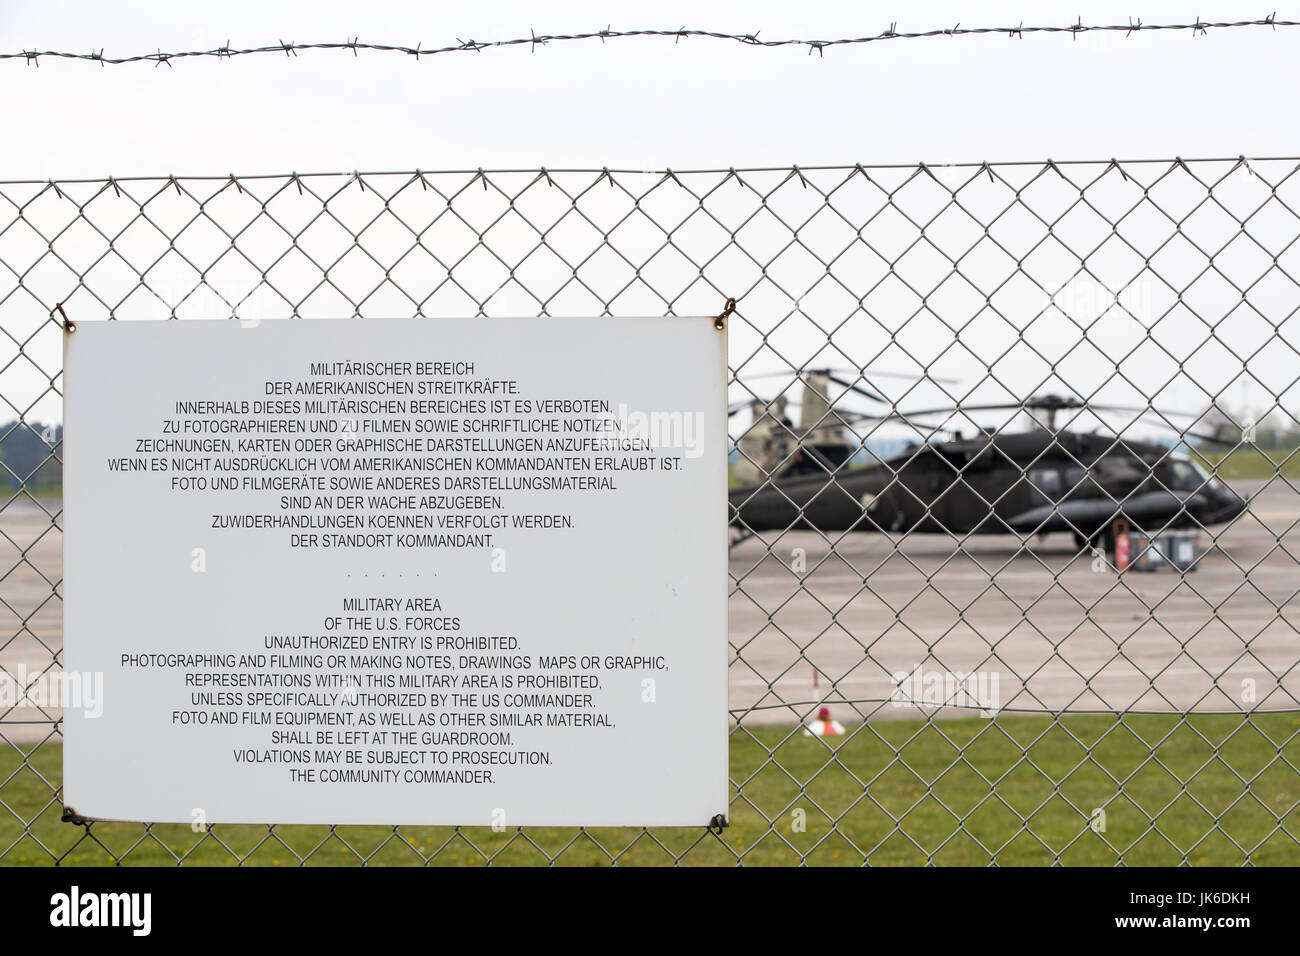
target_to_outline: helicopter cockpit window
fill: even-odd
[[[1208,478],[1190,462],[1185,460],[1170,460],[1167,464],[1168,473],[1164,483],[1172,490],[1183,491],[1197,491],[1208,483]]]
[[[1092,470],[1081,466],[1070,466],[1064,469],[1064,489],[1067,494],[1084,498],[1097,496],[1101,493],[1100,486]]]
[[[1194,461],[1189,461],[1188,464],[1208,487],[1217,489],[1221,487],[1219,480],[1215,477],[1207,473],[1199,464]]]
[[[1056,469],[1034,469],[1029,472],[1028,476],[1032,484],[1040,491],[1051,500],[1055,500],[1060,496],[1061,488],[1061,475]]]

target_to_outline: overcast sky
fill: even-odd
[[[336,52],[106,68],[82,62],[2,63],[0,115],[6,135],[0,178],[347,169],[549,166],[691,167],[1172,155],[1290,154],[1296,151],[1297,101],[1292,95],[1299,30],[1246,29],[1193,36],[1190,32],[1092,36],[971,37],[897,41],[829,50],[823,58],[799,48],[763,50],[716,41],[644,39],[556,44],[531,52],[525,47],[425,58]],[[1081,5],[1052,2],[878,3],[664,2],[641,6],[586,2],[441,4],[437,3],[241,0],[199,5],[155,0],[0,2],[0,44],[7,50],[45,48],[120,54],[294,41],[363,40],[425,45],[593,29],[685,26],[779,37],[828,38],[952,25],[1067,24],[1079,17]],[[1229,3],[1139,2],[1089,4],[1084,22],[1229,20],[1268,13]]]
[[[532,52],[525,46],[427,58],[329,51],[104,67],[80,61],[0,61],[0,122],[6,133],[0,180],[313,171],[568,167],[649,169],[1064,159],[1297,155],[1297,101],[1292,94],[1300,29],[1081,35],[983,36],[892,41],[831,49],[820,57],[803,48],[760,49],[716,40],[643,38],[555,43]],[[147,0],[0,2],[0,48],[136,53],[265,45],[277,42],[365,41],[424,46],[602,29],[691,28],[813,40],[952,26],[1063,25],[1076,21],[1080,6],[1054,2],[777,4],[772,2],[662,3],[644,7],[576,2],[457,4],[229,1],[216,6]],[[1177,23],[1248,18],[1270,12],[1223,3],[1130,2],[1090,4],[1084,23]],[[1241,400],[1258,406],[1274,397],[1258,388]],[[1279,19],[1300,19],[1300,10],[1277,10]],[[1202,397],[1192,388],[1183,403],[1197,405]]]

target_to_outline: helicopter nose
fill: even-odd
[[[1241,497],[1224,485],[1216,490],[1214,498],[1215,507],[1209,518],[1209,523],[1216,524],[1229,522],[1244,513],[1247,507],[1247,502]]]

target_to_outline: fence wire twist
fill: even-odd
[[[0,183],[0,395],[12,419],[0,428],[0,545],[9,551],[0,602],[9,619],[0,648],[0,861],[79,863],[1296,863],[1297,857],[1297,539],[1300,160],[1239,158],[685,171],[469,170]],[[49,317],[60,303],[73,321],[309,317],[711,314],[734,295],[730,342],[734,540],[730,604],[731,828],[721,832],[388,827],[176,826],[63,822],[60,794],[60,713],[30,690],[61,667],[60,329]],[[1118,569],[1113,518],[1150,537],[1190,528],[1204,550],[1195,566],[1153,574]],[[844,727],[840,737],[807,733],[823,717]],[[1140,511],[1137,493],[1172,503],[1172,509]],[[1133,558],[1158,557],[1133,536]]]

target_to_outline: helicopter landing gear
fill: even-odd
[[[744,542],[750,538],[754,537],[755,532],[746,530],[737,529],[737,534],[729,542],[729,550]]]
[[[1080,551],[1100,551],[1104,554],[1113,554],[1115,545],[1114,529],[1108,526],[1105,530],[1095,533],[1087,539],[1080,531],[1072,531],[1072,537],[1076,548]]]

